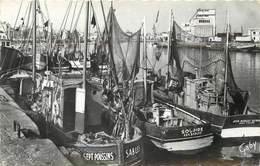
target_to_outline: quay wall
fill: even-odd
[[[39,165],[43,166],[52,165],[72,166],[68,159],[64,157],[62,153],[58,149],[52,141],[48,139],[40,139],[39,135],[40,135],[38,127],[36,125],[23,111],[5,91],[1,86],[0,89],[0,166],[10,166],[8,165],[16,166],[32,166]]]

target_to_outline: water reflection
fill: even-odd
[[[178,155],[163,151],[158,150],[152,145],[146,145],[146,150],[145,154],[146,160],[146,165],[156,166],[159,165],[163,166],[164,165],[200,165],[204,166],[221,165],[225,165],[234,166],[241,165],[259,166],[260,162],[260,142],[255,140],[243,141],[236,145],[235,146],[233,141],[224,142],[221,140],[216,140],[214,144],[209,148],[203,152],[199,154],[193,155]]]

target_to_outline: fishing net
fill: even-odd
[[[168,62],[170,66],[170,74],[178,78],[181,88],[183,85],[183,77],[189,73],[193,75],[197,73],[202,77],[204,76],[209,77],[214,77],[216,80],[216,89],[219,93],[219,94],[223,93],[224,84],[225,64],[225,58],[223,50],[219,51],[208,51],[208,49],[202,48],[192,48],[187,49],[187,47],[182,47],[182,42],[186,42],[186,43],[190,41],[194,44],[198,44],[202,45],[206,38],[196,36],[184,31],[175,21],[172,28],[171,40],[171,47]]]
[[[112,69],[118,79],[118,82],[129,80],[137,73],[140,65],[140,40],[141,30],[139,30],[135,33],[131,35],[129,35],[123,31],[120,27],[114,14],[114,12],[112,8],[109,13],[108,20],[108,28],[110,40],[109,39],[110,45],[112,50],[111,63],[113,63],[114,68]]]
[[[224,87],[225,81],[224,83],[225,73],[225,56],[224,50],[210,50],[203,48],[197,49],[193,49],[192,51],[179,47],[177,52],[174,54],[180,54],[181,56],[176,56],[179,57],[180,63],[183,71],[189,72],[194,74],[198,71],[200,76],[210,77],[214,78],[215,84],[215,88],[219,95],[223,95],[224,91]],[[242,113],[247,103],[248,99],[248,92],[241,90],[237,85],[234,78],[232,68],[230,56],[228,53],[227,58],[227,89],[228,93],[231,97],[229,102],[232,102],[234,107],[236,107],[231,110],[236,110],[240,113]],[[199,43],[206,41],[205,38],[200,37],[192,35],[186,32],[186,33],[179,27],[177,23],[175,23],[176,35],[176,40],[183,41],[188,40]],[[178,64],[179,63],[175,62],[176,70],[178,73]]]

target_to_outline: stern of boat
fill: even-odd
[[[247,138],[260,138],[260,115],[256,115],[258,114],[254,115],[242,115],[230,116],[225,119],[223,127],[221,131],[221,138],[227,139],[230,138],[242,138],[240,139]]]
[[[193,126],[175,127],[168,128],[164,127],[159,127],[151,126],[153,125],[147,123],[146,126],[146,132],[147,136],[151,141],[154,145],[161,149],[167,150],[167,151],[180,154],[192,154],[197,153],[205,149],[211,145],[213,141],[214,136],[213,135],[210,128],[210,124],[194,125]]]

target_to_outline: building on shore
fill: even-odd
[[[187,32],[195,36],[200,37],[208,37],[215,36],[216,34],[216,10],[214,9],[197,9],[197,10],[194,14],[190,19],[188,23],[182,24],[182,28]]]
[[[248,30],[248,34],[251,38],[251,40],[253,40],[255,42],[260,42],[260,28],[249,28]]]

